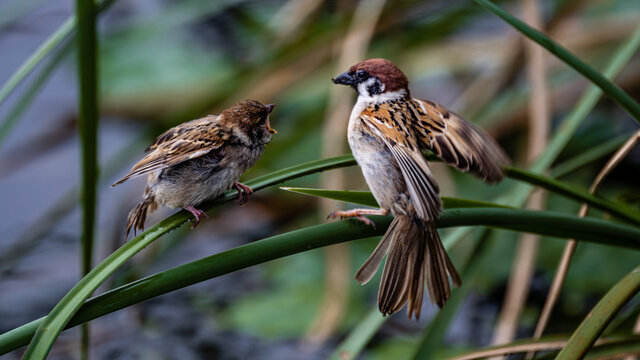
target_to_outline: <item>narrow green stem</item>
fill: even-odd
[[[540,156],[530,170],[534,172],[543,172],[551,166],[587,116],[592,110],[602,95],[602,91],[598,88],[594,86],[590,86],[584,93],[580,99],[576,104],[575,109],[569,113],[558,128],[554,130],[554,135],[543,154]],[[632,35],[620,48],[607,66],[604,72],[605,79],[613,79],[619,74],[637,51],[640,46],[640,25]]]
[[[522,181],[580,202],[586,203],[593,207],[610,213],[615,216],[640,225],[640,211],[630,206],[595,196],[585,189],[580,189],[580,187],[531,172],[526,171],[512,167],[509,167],[504,170],[509,178]]]
[[[78,128],[81,146],[81,165],[82,179],[81,183],[82,223],[81,237],[82,251],[82,272],[84,276],[91,270],[96,206],[96,184],[98,176],[97,153],[98,99],[97,41],[95,21],[95,1],[76,0],[76,16],[78,23],[77,45],[78,49],[79,109]]]
[[[105,293],[85,302],[89,295],[120,266],[137,252],[150,244],[156,239],[187,221],[191,216],[185,211],[181,211],[155,225],[137,237],[128,242],[99,264],[68,293],[52,312],[66,317],[61,320],[56,316],[54,323],[50,317],[37,320],[0,335],[0,355],[25,345],[34,334],[35,328],[60,326],[60,332],[63,328],[74,326],[151,298],[206,280],[271,260],[329,245],[383,234],[391,221],[391,217],[371,217],[376,225],[375,229],[356,220],[336,222],[314,226],[278,235],[225,251],[136,281]],[[640,229],[593,218],[581,218],[556,212],[523,210],[503,208],[464,208],[445,211],[437,222],[439,228],[463,226],[490,226],[509,230],[532,232],[542,235],[568,238],[573,237],[580,240],[640,250]],[[229,201],[235,198],[236,194],[228,192],[223,201]],[[260,180],[248,184],[265,185]],[[72,306],[73,312],[67,309]]]
[[[96,208],[96,188],[98,177],[97,144],[98,112],[98,66],[97,61],[98,53],[96,27],[96,15],[95,2],[91,0],[76,0],[76,14],[78,29],[77,37],[79,92],[79,108],[78,127],[81,146],[81,169],[82,173],[81,190],[82,227],[81,232],[81,264],[83,277],[89,273],[92,267],[95,228]],[[89,360],[90,338],[90,332],[89,323],[84,323],[81,329],[80,352],[80,360]],[[50,350],[46,349],[45,355]]]
[[[374,307],[354,329],[349,334],[347,338],[341,342],[329,358],[329,360],[351,360],[357,357],[369,341],[372,338],[388,317],[383,316],[380,312],[377,307]]]
[[[530,171],[537,174],[542,174],[550,167],[575,133],[586,117],[595,106],[602,93],[594,84],[588,88],[568,115],[561,121],[560,125],[554,134],[545,151],[534,163],[531,167]],[[621,72],[624,67],[636,52],[640,46],[640,27],[638,27],[631,37],[617,50],[604,72],[607,77],[612,79]],[[519,207],[523,205],[533,189],[530,185],[518,184],[509,196],[508,205]]]
[[[628,139],[628,135],[621,135],[588,149],[572,158],[556,165],[551,170],[549,175],[553,178],[560,178],[571,173],[576,170],[581,168],[607,155],[612,153],[622,146]]]
[[[64,41],[67,36],[72,33],[76,26],[75,16],[71,16],[32,53],[20,66],[0,89],[0,105],[4,102],[8,96],[24,79],[49,53],[55,49],[57,45]],[[113,4],[116,0],[103,0],[97,7],[97,11],[100,12],[106,9]]]
[[[536,30],[488,0],[472,0],[477,4],[495,14],[511,25],[520,32],[546,49],[575,70],[583,75],[596,85],[610,98],[624,109],[640,124],[640,105],[630,96],[623,90],[563,47],[539,31]]]
[[[0,104],[2,104],[7,97],[15,88],[33,69],[36,65],[40,63],[45,56],[61,42],[65,39],[65,38],[73,29],[75,25],[75,17],[70,17],[65,21],[61,27],[45,40],[30,57],[25,60],[22,64],[3,86],[0,90]]]
[[[97,40],[95,19],[96,9],[94,1],[76,0],[75,5],[75,16],[77,20],[78,32],[77,37],[79,90],[78,129],[81,146],[80,150],[81,158],[81,198],[82,217],[80,239],[82,277],[88,274],[92,267],[92,263],[96,209],[96,185],[98,177],[97,152],[98,102],[97,56]],[[55,327],[43,326],[37,330],[31,345],[27,349],[23,359],[45,359],[60,331]],[[80,352],[82,359],[87,359],[89,350],[89,329],[88,324],[83,324],[82,329]],[[68,31],[74,26],[71,18],[56,34]],[[56,318],[55,308],[46,318]],[[54,37],[55,42],[61,41],[63,37]]]
[[[556,358],[556,360],[582,359],[593,345],[597,339],[621,308],[640,291],[640,266],[638,266],[617,283],[614,287],[610,289],[591,311],[572,335],[567,344],[561,351]]]
[[[7,116],[0,126],[0,146],[6,137],[22,115],[29,106],[49,77],[68,53],[71,48],[72,42],[69,41],[64,43],[24,92],[24,93],[9,112]]]

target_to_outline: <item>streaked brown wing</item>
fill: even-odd
[[[439,188],[432,175],[429,166],[417,145],[415,136],[404,131],[401,122],[394,122],[393,118],[404,116],[388,108],[383,108],[381,104],[377,109],[367,108],[361,115],[362,120],[372,135],[381,139],[391,151],[401,170],[415,209],[419,217],[425,220],[434,220],[438,218],[441,207],[441,201],[438,194]]]
[[[510,163],[508,158],[496,141],[483,131],[464,119],[440,105],[426,100],[413,99],[407,103],[413,115],[410,125],[417,138],[421,148],[430,150],[444,161],[465,172],[470,172],[488,182],[498,182],[504,178],[502,168]]]
[[[144,150],[147,152],[152,151],[162,144],[175,139],[179,138],[183,136],[187,133],[207,130],[211,125],[217,118],[219,116],[213,115],[209,115],[209,116],[189,121],[176,126],[166,131],[157,137],[153,144]]]
[[[179,164],[187,160],[196,158],[202,156],[219,147],[228,139],[229,135],[221,130],[216,123],[211,117],[208,117],[184,123],[173,128],[160,135],[152,145],[146,150],[150,152],[135,165],[129,173],[112,185],[115,186],[124,182],[130,178],[146,174],[150,172]]]

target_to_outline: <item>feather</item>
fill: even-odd
[[[147,148],[148,154],[133,166],[132,170],[122,178],[111,186],[116,186],[131,178],[146,174],[150,172],[167,168],[181,163],[187,160],[193,159],[204,156],[213,150],[221,147],[231,137],[230,132],[224,129],[219,122],[221,117],[208,116],[204,118],[189,121],[168,130],[159,136],[152,145]]]
[[[390,233],[394,232],[397,222],[394,221],[388,228],[385,234],[370,256],[356,273],[355,278],[361,285],[363,285],[370,281],[378,269],[384,257],[387,253],[391,244],[391,238]]]
[[[405,133],[393,130],[398,128],[397,126],[389,127],[385,125],[395,116],[381,117],[375,117],[368,116],[363,113],[362,117],[363,121],[369,128],[372,134],[376,136],[382,140],[390,150],[397,162],[401,170],[408,188],[413,204],[419,217],[425,220],[436,220],[441,209],[441,201],[438,195],[439,188],[432,175],[428,164],[417,147],[410,144],[416,142],[411,133]]]
[[[420,317],[421,310],[424,294],[425,278],[431,301],[442,307],[450,296],[449,277],[455,286],[460,286],[461,280],[456,270],[443,247],[434,223],[403,215],[397,215],[381,241],[388,249],[388,256],[384,266],[378,296],[379,309],[383,314],[388,315],[397,312],[406,304],[408,305],[408,317]]]
[[[470,172],[488,182],[498,182],[504,178],[502,168],[509,163],[508,159],[497,143],[481,129],[440,105],[426,100],[412,99],[406,105],[412,116],[410,126],[417,137],[418,142],[421,148],[430,150],[437,156],[446,162],[465,172]]]

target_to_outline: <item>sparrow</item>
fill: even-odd
[[[198,225],[202,216],[207,217],[205,212],[196,208],[201,203],[215,198],[228,189],[235,188],[238,192],[238,202],[246,202],[253,190],[248,186],[238,182],[239,177],[257,162],[276,131],[269,126],[269,115],[276,104],[265,105],[255,100],[246,100],[235,104],[218,115],[212,115],[183,123],[170,129],[158,136],[154,143],[146,149],[147,155],[134,165],[130,172],[111,186],[116,186],[131,178],[147,174],[147,180],[143,201],[131,210],[127,218],[125,238],[131,230],[143,230],[147,214],[156,210],[159,205],[175,208],[182,208],[190,212],[194,217],[192,229]]]
[[[357,91],[358,97],[350,117],[348,127],[348,141],[353,154],[373,195],[381,209],[356,209],[330,213],[329,218],[343,218],[354,217],[373,226],[372,221],[362,215],[394,215],[394,219],[372,254],[357,272],[355,278],[361,284],[367,283],[374,275],[383,259],[387,254],[378,294],[379,309],[384,316],[400,311],[408,302],[408,317],[419,319],[426,281],[431,302],[442,308],[450,295],[449,276],[456,287],[461,286],[461,279],[440,240],[435,223],[442,209],[438,186],[422,153],[428,149],[445,162],[464,172],[470,172],[491,184],[504,179],[503,167],[508,164],[508,158],[498,144],[484,132],[459,116],[434,102],[411,97],[406,76],[396,65],[386,59],[368,59],[356,64],[332,80],[334,84],[349,85]]]

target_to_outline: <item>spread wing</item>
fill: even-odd
[[[410,126],[417,138],[421,148],[430,150],[441,159],[464,172],[470,172],[482,179],[489,182],[498,182],[504,178],[502,168],[508,164],[509,160],[499,145],[486,133],[469,122],[438,104],[426,100],[412,99],[407,105],[411,111],[412,115]]]
[[[153,144],[145,150],[149,153],[135,165],[129,173],[112,185],[115,186],[124,182],[130,178],[135,177],[157,170],[162,169],[179,164],[187,160],[200,157],[219,147],[227,140],[229,135],[221,129],[216,121],[217,117],[211,116],[194,120],[179,125],[170,129],[158,137]]]
[[[399,165],[404,178],[416,212],[419,217],[426,220],[436,220],[442,205],[438,195],[439,189],[432,175],[429,167],[418,146],[417,140],[413,134],[406,126],[406,122],[402,121],[403,113],[381,104],[375,108],[371,107],[364,110],[361,115],[361,119],[371,133],[382,140],[390,150]]]

